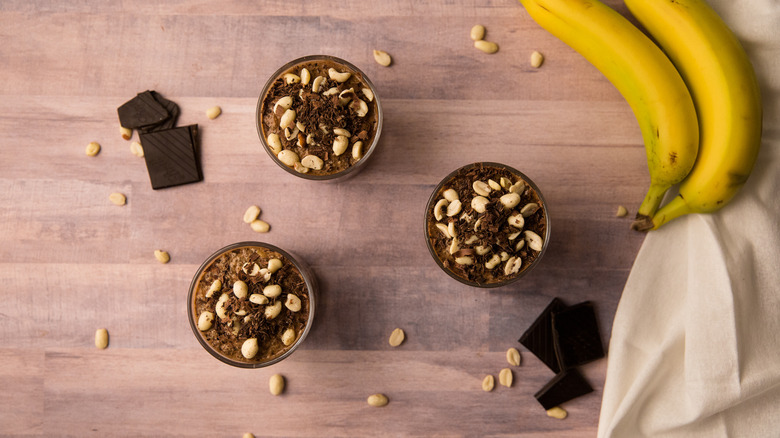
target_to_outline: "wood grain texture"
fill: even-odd
[[[639,129],[627,104],[593,66],[534,24],[516,1],[389,2],[352,0],[344,2],[5,1],[0,6],[0,219],[0,382],[0,436],[238,436],[251,430],[256,436],[469,436],[578,437],[595,435],[607,361],[599,361],[583,368],[595,392],[564,405],[571,415],[564,422],[548,418],[533,396],[553,375],[516,340],[552,298],[594,301],[606,346],[619,296],[643,236],[629,231],[629,219],[614,217],[618,204],[634,210],[642,199],[648,179]],[[187,321],[186,294],[194,272],[206,257],[226,244],[261,239],[299,255],[313,268],[321,287],[315,324],[302,349],[278,365],[259,370],[233,370],[210,357],[197,343]],[[385,123],[379,148],[361,174],[335,185],[302,181],[278,169],[260,147],[254,123],[257,96],[267,76],[287,60],[314,52],[342,56],[364,69],[379,90]],[[494,291],[461,286],[437,268],[424,243],[422,219],[427,198],[440,179],[455,168],[474,161],[500,161],[522,170],[542,188],[551,213],[552,240],[542,263],[523,281]],[[153,192],[142,160],[130,154],[130,143],[119,137],[116,108],[138,92],[153,88],[181,106],[179,125],[199,123],[204,182]],[[515,386],[483,393],[481,379],[505,367],[505,350],[513,345],[523,352],[523,365],[514,369]],[[502,49],[491,57],[473,49],[467,32],[478,21]],[[245,208],[259,204],[272,232],[260,236],[241,221]],[[267,379],[276,372],[287,376],[287,392],[276,398],[267,393]],[[395,62],[389,69],[375,64],[370,52],[375,48],[390,52]],[[383,409],[369,408],[365,397],[376,392],[387,393],[391,403]],[[94,330],[102,326],[111,333],[107,350],[93,348]],[[408,337],[399,348],[390,348],[386,340],[395,327],[403,327]],[[531,50],[543,51],[546,63],[538,71],[527,64]],[[115,190],[127,194],[128,204],[118,208],[107,200]],[[155,248],[169,251],[172,262],[161,266],[152,255]],[[91,140],[103,145],[98,157],[86,157],[83,150]],[[204,112],[216,104],[224,110],[219,118],[209,121]]]

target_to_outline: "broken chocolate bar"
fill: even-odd
[[[604,357],[604,351],[595,313],[591,302],[586,301],[552,313],[552,325],[558,359],[563,369],[579,366]]]
[[[169,129],[164,129],[140,134],[140,138],[144,151],[144,156],[152,186],[154,190],[195,182],[202,180],[202,174],[197,151],[197,124]]]
[[[164,104],[157,100],[152,91],[145,91],[137,95],[132,99],[120,106],[117,111],[121,127],[132,129],[136,129],[159,124],[170,118],[170,115]]]
[[[540,390],[534,396],[545,409],[550,409],[575,398],[593,391],[592,387],[576,369],[568,369],[559,373]]]
[[[163,97],[156,91],[150,91],[155,100],[159,103],[166,109],[168,116],[165,120],[153,125],[146,126],[139,128],[139,131],[144,132],[148,132],[165,129],[174,128],[180,112],[178,105],[174,102],[168,100]]]
[[[553,314],[561,311],[566,308],[565,304],[558,298],[554,298],[525,332],[524,332],[518,341],[527,348],[554,372],[558,374],[561,368],[556,350],[552,324]]]

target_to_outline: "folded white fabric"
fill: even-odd
[[[608,353],[608,367],[599,423],[598,437],[780,437],[780,2],[773,0],[709,0],[712,6],[741,39],[757,71],[764,99],[764,135],[759,160],[747,184],[729,206],[712,215],[687,215],[649,233],[639,252],[623,292],[614,321]]]

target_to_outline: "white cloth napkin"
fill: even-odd
[[[764,99],[764,130],[762,148],[753,175],[731,204],[715,214],[684,216],[647,235],[634,263],[615,316],[608,353],[608,365],[598,431],[600,437],[780,437],[780,29],[780,0],[709,0],[711,4],[742,41],[757,71]]]

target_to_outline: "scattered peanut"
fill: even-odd
[[[491,375],[486,375],[482,382],[482,387],[483,391],[489,392],[493,390],[495,384],[495,380],[493,376]]]
[[[381,65],[387,67],[392,63],[392,58],[387,52],[378,50],[373,50],[373,55],[376,62]]]
[[[248,224],[255,220],[260,216],[261,210],[258,206],[254,205],[248,207],[243,216],[243,221]]]
[[[483,40],[479,40],[474,42],[474,47],[488,54],[492,54],[498,52],[498,46],[496,43]]]
[[[470,38],[474,41],[478,41],[483,39],[485,35],[486,31],[485,27],[481,25],[474,25],[471,29],[470,34]]]
[[[221,114],[222,110],[220,106],[215,106],[210,108],[206,111],[207,118],[212,119],[212,120],[216,118]]]
[[[550,417],[562,420],[566,418],[568,414],[566,410],[560,406],[556,406],[556,407],[550,409],[546,411],[547,415]]]
[[[371,395],[367,398],[367,402],[370,406],[377,407],[382,407],[388,405],[388,398],[384,394],[379,393]]]
[[[260,233],[265,233],[269,231],[270,227],[270,225],[266,222],[258,219],[251,221],[250,226],[253,231]]]
[[[247,432],[243,434],[242,438],[255,438],[254,434],[250,433],[251,432]]]
[[[169,262],[170,261],[170,257],[169,253],[163,250],[154,250],[154,255],[158,262],[165,264]]]
[[[619,205],[616,214],[617,217],[623,217],[627,216],[628,212],[625,206]]]
[[[95,336],[95,346],[99,349],[103,349],[107,348],[109,339],[108,338],[108,333],[105,328],[101,328],[96,331]]]
[[[134,156],[139,157],[143,157],[144,155],[144,151],[141,143],[136,141],[135,141],[131,143],[130,147],[130,151]]]
[[[511,365],[514,366],[519,366],[521,362],[521,356],[519,351],[515,348],[509,348],[506,353],[507,362]]]
[[[87,156],[93,157],[97,155],[100,151],[101,147],[99,143],[95,142],[90,142],[87,146],[85,152]]]
[[[530,62],[531,66],[535,68],[539,68],[543,63],[544,59],[543,55],[539,52],[535,51],[531,54],[530,58]]]
[[[119,129],[121,137],[125,140],[130,140],[133,131],[131,129],[120,126]]]
[[[118,206],[122,206],[126,204],[126,197],[124,194],[116,192],[109,195],[109,199],[113,204]]]
[[[404,340],[405,339],[405,335],[404,331],[400,328],[395,328],[392,332],[389,338],[389,343],[392,347],[396,347],[400,345]]]
[[[505,368],[500,371],[499,376],[499,383],[503,386],[507,387],[511,387],[513,382],[513,376],[512,372],[509,368]]]
[[[284,377],[280,374],[275,374],[270,377],[269,382],[269,390],[272,395],[276,396],[281,394],[284,390],[285,385],[285,381]]]

